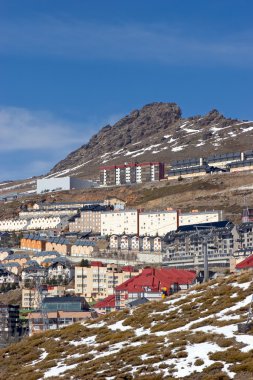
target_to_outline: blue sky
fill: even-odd
[[[83,144],[104,125],[114,122],[132,110],[154,101],[175,102],[180,105],[184,116],[206,113],[215,107],[226,116],[253,120],[253,28],[252,24],[253,4],[252,0],[130,0],[126,1],[102,0],[87,1],[83,0],[0,0],[0,180],[17,179],[45,173],[56,163],[70,152]]]

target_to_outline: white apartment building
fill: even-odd
[[[223,213],[221,210],[211,211],[202,211],[200,212],[196,210],[191,212],[185,213],[179,212],[175,210],[147,211],[146,212],[135,210],[126,210],[122,211],[105,212],[101,214],[101,235],[127,235],[148,236],[153,237],[157,236],[161,237],[165,236],[168,232],[176,230],[180,225],[187,225],[223,221]],[[115,241],[115,249],[116,247],[116,239]]]
[[[129,235],[134,235],[138,234],[138,218],[139,210],[125,210],[123,211],[109,212],[105,212],[101,214],[101,236],[110,235],[120,235],[124,234]]]
[[[185,225],[198,224],[205,223],[218,222],[223,220],[223,211],[219,210],[207,211],[200,212],[197,210],[192,210],[191,212],[185,213],[179,213],[179,218],[178,216],[179,222],[179,226]]]
[[[173,210],[171,211],[158,211],[144,212],[140,212],[139,217],[139,236],[165,236],[165,234],[169,232],[177,229],[178,225],[177,210]]]

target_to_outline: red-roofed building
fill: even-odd
[[[115,296],[113,295],[108,297],[94,305],[94,309],[99,312],[105,312],[115,310],[119,310],[125,308],[127,304],[141,298],[145,298],[149,300],[160,300],[163,289],[166,288],[168,295],[178,291],[187,289],[196,283],[196,273],[192,271],[182,270],[171,268],[172,269],[163,268],[159,269],[155,268],[144,268],[142,273],[129,279],[115,288]]]
[[[244,270],[253,269],[253,255],[252,255],[248,257],[236,265],[236,270],[239,271]]]
[[[110,312],[115,311],[115,295],[110,295],[103,300],[96,303],[93,307],[98,313],[106,313]]]

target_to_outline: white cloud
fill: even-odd
[[[79,136],[78,132],[75,125],[59,120],[49,113],[45,112],[35,112],[23,108],[9,107],[0,107],[0,148],[1,152],[19,150],[56,150],[80,145],[84,143],[85,129],[84,130],[83,136]]]
[[[94,59],[126,60],[141,61],[145,60],[179,64],[219,62],[234,65],[251,65],[253,61],[253,51],[252,42],[253,31],[249,29],[241,33],[230,34],[221,36],[206,36],[198,31],[188,30],[187,26],[174,27],[136,24],[119,24],[115,25],[90,23],[67,19],[43,18],[39,16],[37,20],[17,20],[13,23],[4,21],[0,22],[0,53],[5,54],[20,54],[63,56],[69,59],[81,59],[85,60]]]

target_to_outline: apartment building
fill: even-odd
[[[119,267],[115,264],[109,264],[105,265],[100,262],[91,262],[91,267],[75,267],[75,293],[82,295],[89,301],[96,299],[101,299],[106,297],[114,293],[114,287],[122,283],[132,277],[137,275],[140,271],[136,271],[132,266]]]
[[[247,151],[245,152],[234,152],[221,154],[217,154],[206,157],[201,157],[197,158],[187,159],[172,162],[171,167],[168,173],[168,180],[173,179],[180,177],[191,177],[200,176],[217,172],[233,172],[251,170],[253,166],[253,151]]]
[[[29,334],[32,335],[41,331],[46,330],[58,329],[72,324],[76,322],[80,322],[84,320],[89,319],[97,314],[91,311],[87,302],[83,297],[69,296],[62,296],[60,297],[56,296],[54,297],[47,297],[43,299],[43,309],[46,313],[47,318],[43,320],[42,316],[40,312],[33,312],[29,313],[28,317],[29,325]]]
[[[129,236],[125,235],[121,236],[115,235],[111,235],[109,241],[109,246],[112,251],[115,250],[127,250],[138,251],[161,252],[163,248],[163,243],[161,238],[159,237],[152,237],[144,236],[146,237],[133,236]]]
[[[101,235],[105,236],[118,235],[158,236],[163,237],[169,232],[176,230],[181,225],[186,225],[210,222],[217,222],[223,220],[223,212],[219,210],[215,211],[200,211],[196,210],[186,213],[180,211],[168,209],[169,210],[152,211],[134,210],[114,211],[101,214]]]
[[[164,163],[158,162],[146,162],[142,163],[126,163],[121,165],[107,166],[100,166],[100,183],[105,186],[121,185],[126,184],[147,182],[158,181],[164,178]]]
[[[134,277],[127,281],[116,287],[115,292],[115,306],[116,310],[124,309],[128,304],[142,298],[144,298],[150,301],[161,300],[162,289],[166,288],[167,294],[169,295],[181,290],[186,290],[195,284],[197,274],[191,271],[163,268],[145,268],[138,276]],[[97,305],[94,306],[96,309]]]
[[[21,332],[22,328],[20,327],[19,312],[19,307],[18,305],[6,304],[0,303],[0,339],[1,343],[3,343],[9,341],[14,337],[21,335]]]
[[[238,225],[236,225],[233,231],[234,241],[234,249],[233,256],[230,261],[230,272],[234,272],[237,265],[248,257],[253,254],[253,222],[245,222]]]
[[[111,210],[111,206],[104,206],[97,205],[93,206],[87,206],[82,208],[77,216],[73,217],[71,222],[69,224],[69,231],[72,232],[85,232],[90,231],[93,233],[101,233],[101,213],[107,211]]]
[[[101,214],[101,235],[104,236],[108,235],[109,236],[114,234],[119,235],[125,234],[128,235],[134,235],[138,234],[138,232],[139,210],[133,210],[115,211],[109,212],[105,212]]]
[[[23,288],[22,291],[22,308],[27,309],[33,309],[37,310],[40,306],[41,298],[59,296],[63,296],[65,293],[65,287],[63,286],[55,286],[43,285],[41,291],[41,295],[39,295],[38,290],[35,288]]]
[[[178,225],[177,210],[173,210],[169,211],[159,211],[139,212],[139,232],[140,236],[163,236],[170,231],[177,229]]]
[[[193,210],[190,212],[179,212],[178,219],[179,226],[195,224],[207,223],[218,222],[223,220],[223,212],[222,210],[204,211],[202,212],[197,210]]]
[[[231,258],[234,250],[234,238],[233,233],[234,229],[234,225],[227,221],[220,221],[222,222],[204,223],[196,225],[187,225],[179,227],[177,231],[173,231],[167,234],[164,239],[166,246],[166,253],[163,257],[164,264],[175,267],[182,268],[203,268],[204,263],[203,250],[203,241],[207,240],[207,251],[210,267],[229,267]]]

